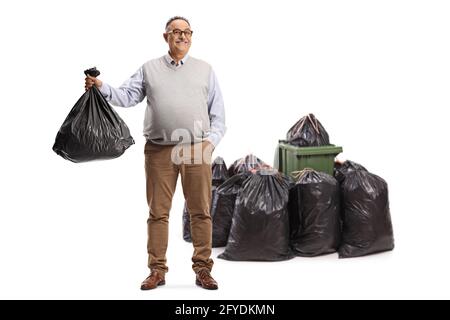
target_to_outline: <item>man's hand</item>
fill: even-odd
[[[94,85],[98,88],[100,88],[102,85],[102,81],[94,77],[87,75],[85,79],[85,89],[86,91],[92,87]]]
[[[210,141],[209,140],[205,140],[205,141],[208,145],[208,147],[211,151],[212,154],[214,152],[215,148],[214,144]]]

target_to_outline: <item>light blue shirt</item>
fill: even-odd
[[[116,106],[123,107],[132,107],[143,101],[146,96],[142,66],[138,71],[122,84],[119,88],[115,88],[103,82],[100,91],[107,101]],[[211,129],[210,134],[207,139],[216,147],[223,137],[226,131],[224,104],[222,93],[219,86],[217,78],[213,70],[212,69],[209,81],[208,102],[208,112],[210,120],[210,125]],[[164,57],[169,63],[176,66],[176,68],[182,68],[184,63],[188,58],[188,54],[183,58],[177,66],[175,62],[168,53]]]

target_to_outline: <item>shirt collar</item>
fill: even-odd
[[[174,60],[170,55],[168,52],[164,57],[166,61],[169,65],[172,65],[178,68],[179,67],[185,64],[185,63],[188,58],[188,54],[185,55],[180,61],[179,65],[177,67]]]

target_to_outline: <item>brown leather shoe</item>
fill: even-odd
[[[150,275],[142,282],[141,286],[141,290],[149,290],[157,288],[159,286],[165,285],[165,280],[164,276],[161,276],[161,274],[155,271],[152,271]]]
[[[200,286],[205,289],[211,290],[215,290],[219,288],[217,283],[212,277],[209,270],[205,269],[201,269],[196,275],[196,285]]]

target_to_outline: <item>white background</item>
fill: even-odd
[[[214,299],[449,298],[450,275],[449,236],[450,231],[448,125],[450,70],[450,5],[445,1],[156,1],[17,1],[0,3],[0,80],[1,96],[0,119],[1,154],[0,179],[0,299]],[[332,143],[343,146],[345,152],[339,157],[359,162],[388,181],[396,244],[394,252],[340,261],[336,254],[315,258],[296,258],[290,261],[271,263],[215,261],[213,273],[220,285],[218,292],[196,288],[190,260],[193,248],[181,237],[182,192],[179,184],[171,213],[167,285],[151,292],[139,291],[140,282],[147,276],[145,184],[142,127],[145,103],[130,109],[115,108],[128,125],[136,142],[121,158],[108,161],[77,164],[64,160],[51,151],[55,136],[65,117],[84,90],[83,69],[95,66],[102,72],[101,79],[117,87],[146,61],[166,53],[167,46],[162,37],[165,23],[172,15],[184,15],[190,19],[194,34],[191,55],[213,64],[225,97],[228,132],[214,154],[224,156],[227,164],[250,152],[271,163],[276,143],[297,120],[312,111],[329,132]],[[215,257],[222,251],[214,250]]]

